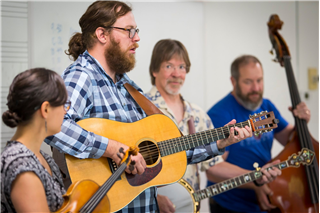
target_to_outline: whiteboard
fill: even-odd
[[[169,38],[181,41],[187,48],[192,65],[184,86],[182,92],[185,98],[198,104],[204,107],[204,96],[194,96],[194,85],[197,85],[197,92],[203,94],[204,92],[204,50],[203,52],[204,45],[203,40],[204,36],[203,19],[203,4],[198,2],[191,2],[177,3],[169,2],[165,3],[141,2],[129,3],[132,7],[137,25],[140,30],[139,35],[141,39],[139,43],[139,47],[136,52],[136,66],[129,74],[130,78],[132,79],[146,92],[150,90],[151,84],[149,74],[149,65],[153,48],[156,43],[161,39],[165,39]],[[30,16],[29,16],[31,55],[31,66],[36,67],[43,66],[60,73],[72,62],[64,52],[68,47],[68,43],[71,36],[76,32],[80,32],[80,28],[78,22],[81,17],[91,2],[30,2]]]

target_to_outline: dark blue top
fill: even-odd
[[[260,107],[256,111],[252,111],[245,108],[237,102],[233,95],[230,93],[212,107],[208,112],[208,114],[216,128],[223,126],[233,119],[236,119],[237,123],[245,121],[249,119],[249,115],[263,111],[274,111],[275,118],[279,119],[278,127],[272,131],[258,136],[253,136],[225,148],[229,153],[226,162],[233,164],[245,169],[254,170],[253,164],[257,162],[260,168],[261,167],[271,160],[271,151],[274,134],[283,130],[289,123],[282,117],[277,109],[268,99],[264,99]],[[255,194],[254,190],[236,188],[213,197],[219,204],[225,208],[235,211],[244,212],[261,212]],[[212,182],[208,181],[208,186],[212,185]]]

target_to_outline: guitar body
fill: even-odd
[[[157,142],[179,137],[181,136],[180,131],[172,120],[166,116],[161,114],[155,114],[133,123],[124,123],[101,118],[90,118],[79,121],[78,124],[84,129],[88,131],[120,142],[129,146],[138,146],[142,155],[146,159],[147,167],[143,175],[131,175],[124,172],[107,193],[110,204],[110,212],[114,212],[119,210],[127,205],[144,190],[153,186],[164,185],[175,182],[182,178],[186,170],[187,160],[185,151],[179,152],[162,157],[158,148]],[[112,165],[108,159],[103,157],[96,159],[79,159],[66,154],[66,161],[72,183],[85,179],[90,179],[95,181],[98,185],[102,185],[113,173]]]

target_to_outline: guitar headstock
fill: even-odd
[[[315,153],[310,150],[306,148],[303,148],[302,150],[298,152],[298,155],[296,154],[291,155],[287,160],[288,166],[293,167],[298,167],[301,165],[299,164],[310,165],[314,159]]]
[[[252,130],[255,134],[256,135],[272,131],[272,129],[276,128],[279,126],[276,124],[280,121],[277,119],[276,119],[273,112],[261,111],[263,112],[257,113],[253,114],[255,115],[250,115],[250,121],[252,126]]]

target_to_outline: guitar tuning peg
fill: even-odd
[[[273,54],[273,49],[272,48],[269,52],[272,56],[274,53]]]
[[[278,60],[276,59],[273,59],[271,60],[275,62],[278,63]]]

